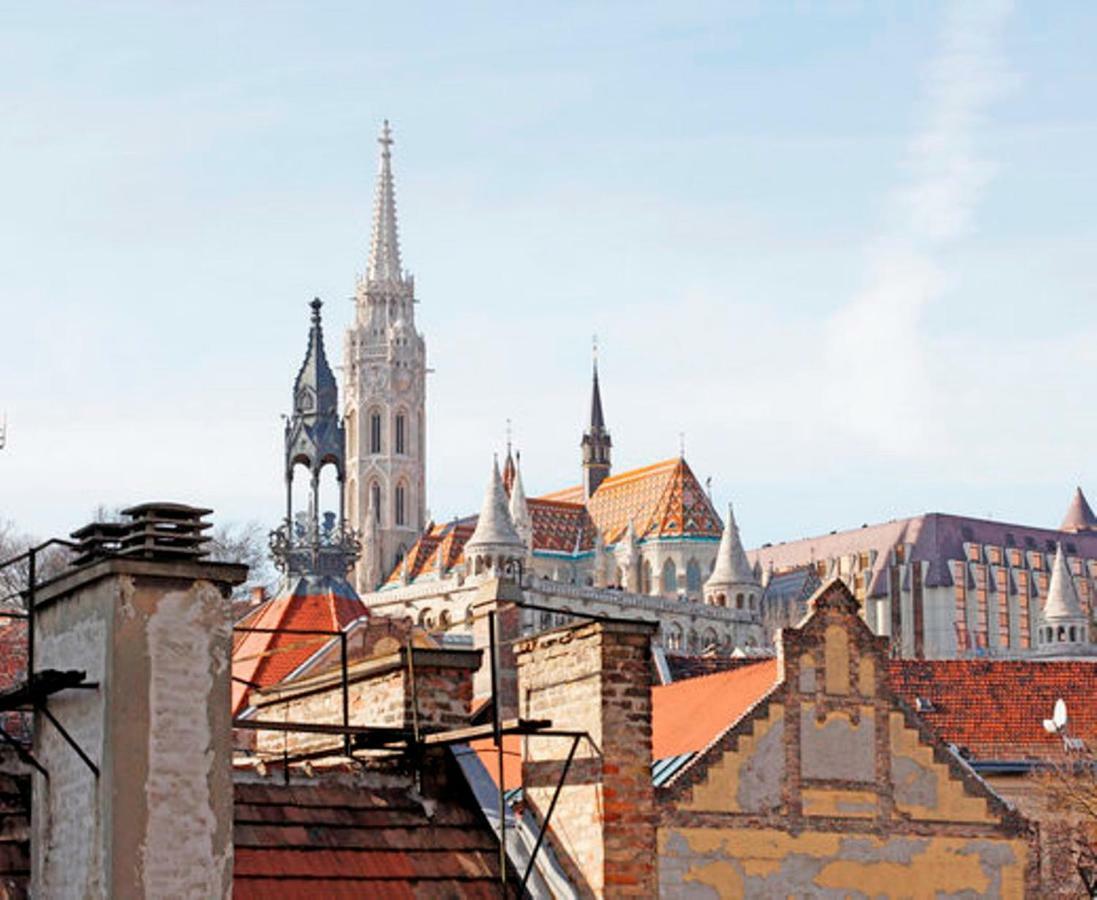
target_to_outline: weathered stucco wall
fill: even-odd
[[[934,898],[959,897],[1023,897],[1027,846],[1025,840],[903,836],[884,837],[812,830],[794,836],[777,828],[685,828],[661,831],[659,841],[661,894],[668,897],[713,898],[810,896],[816,898],[899,896]]]
[[[98,780],[41,712],[35,722],[35,749],[51,774],[48,780],[36,775],[32,843],[34,892],[41,897],[145,896],[226,897],[231,893],[232,848],[231,721],[229,715],[231,630],[228,604],[220,586],[246,571],[240,566],[112,560],[79,570],[52,587],[37,615],[36,669],[84,669],[97,689],[65,691],[50,698],[47,706],[101,770]]]
[[[660,894],[677,897],[812,896],[1020,897],[1034,886],[1037,860],[1030,825],[1007,806],[942,745],[890,691],[881,639],[874,638],[857,614],[856,602],[839,582],[817,596],[815,613],[799,628],[782,633],[782,680],[759,704],[658,794]]]

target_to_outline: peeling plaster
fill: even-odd
[[[141,853],[146,885],[169,886],[174,896],[218,897],[224,893],[231,861],[231,847],[215,855],[212,840],[218,824],[208,783],[215,761],[207,703],[195,702],[200,698],[212,698],[216,672],[224,670],[226,659],[215,660],[215,649],[226,642],[203,620],[202,585],[197,585],[186,593],[175,592],[164,595],[146,624],[151,677],[149,689],[149,767],[145,787],[148,810],[147,836]]]

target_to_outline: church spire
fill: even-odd
[[[373,217],[371,243],[367,272],[367,282],[399,282],[403,279],[398,236],[394,184],[391,166],[391,147],[393,143],[389,121],[385,119],[378,142],[381,147]]]
[[[594,351],[590,419],[588,428],[581,441],[582,454],[584,498],[588,500],[611,471],[611,439],[604,420],[598,375],[597,356],[597,344],[595,340]]]
[[[311,324],[306,355],[294,382],[292,415],[285,422],[286,517],[282,527],[272,535],[272,551],[277,565],[289,575],[329,575],[343,578],[358,554],[357,544],[345,526],[344,485],[346,476],[345,455],[345,429],[338,411],[337,385],[325,354],[321,320],[322,302],[317,298],[311,302]],[[321,470],[329,465],[334,467],[339,489],[337,510],[321,510],[319,488]],[[293,480],[303,466],[309,481],[308,509],[293,509]]]

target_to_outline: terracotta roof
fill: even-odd
[[[546,500],[542,498],[527,501],[533,524],[533,547],[538,550],[557,551],[570,553],[590,551],[594,543],[594,525],[586,508],[580,504]]]
[[[238,629],[249,628],[337,631],[368,612],[346,580],[317,576],[305,576],[296,579],[275,597],[258,607],[237,625]],[[246,708],[250,690],[244,681],[266,688],[277,684],[330,640],[328,636],[238,631],[234,633],[232,673],[235,679],[232,684],[232,710],[234,717]]]
[[[365,775],[358,778],[294,777],[289,785],[268,781],[235,783],[233,896],[237,898],[296,897],[498,897],[498,846],[459,773],[449,772],[443,785],[424,784],[425,800],[416,796],[409,777]]]
[[[737,669],[764,661],[758,658],[717,655],[684,655],[667,653],[666,659],[673,683],[698,677]]]
[[[723,526],[707,495],[683,458],[676,457],[652,465],[611,476],[603,481],[585,506],[581,486],[526,500],[533,525],[533,549],[552,552],[588,552],[593,548],[596,528],[608,546],[621,540],[631,518],[638,538],[696,536],[720,538]],[[471,516],[457,522],[428,528],[408,553],[408,581],[438,570],[438,553],[444,553],[444,572],[463,561],[464,546],[477,525],[478,516]],[[386,578],[385,585],[395,585],[401,582],[402,567],[398,564]]]
[[[776,659],[767,659],[726,671],[654,687],[652,691],[652,757],[654,761],[703,750],[732,725],[776,685],[778,672]]]
[[[507,734],[502,737],[503,747],[503,758],[504,790],[509,791],[522,786],[521,768],[522,752],[521,735]],[[470,742],[469,746],[477,754],[493,782],[498,786],[498,754],[492,738],[486,738]]]
[[[919,709],[919,715],[944,741],[966,749],[976,761],[1011,761],[1055,757],[1062,749],[1060,737],[1047,733],[1042,725],[1044,719],[1050,718],[1056,699],[1064,699],[1068,709],[1068,733],[1085,740],[1090,747],[1097,750],[1097,661],[947,660],[934,661],[894,660],[889,663],[892,689],[911,706],[917,709],[919,697],[931,704],[933,709]]]

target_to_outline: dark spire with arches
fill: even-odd
[[[286,518],[281,529],[272,534],[272,551],[277,565],[289,575],[345,575],[357,555],[357,543],[346,528],[344,503],[345,463],[345,429],[339,413],[337,384],[325,354],[321,318],[322,302],[317,298],[311,302],[312,315],[307,352],[294,383],[292,413],[285,423],[285,444]],[[320,472],[327,466],[334,466],[338,487],[338,510],[320,510]],[[293,481],[299,465],[308,471],[310,482],[308,510],[293,510]]]

